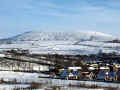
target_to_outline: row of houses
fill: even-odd
[[[58,76],[54,76],[61,79],[68,79],[66,80],[71,79],[74,80],[72,79],[81,80],[95,80],[110,81],[120,81],[120,65],[118,64],[114,64],[112,68],[113,68],[112,70],[110,65],[102,66],[98,67],[100,66],[96,64],[91,64],[90,66],[89,64],[87,68],[89,69],[86,71],[82,70],[82,67],[74,67],[76,66],[72,67],[68,67],[63,69],[59,69],[59,74]]]

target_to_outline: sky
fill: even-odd
[[[8,37],[16,35],[24,32],[33,31],[79,31],[92,31],[103,32],[108,34],[117,35],[119,36],[120,30],[120,0],[0,0],[0,37]]]

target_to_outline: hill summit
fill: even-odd
[[[4,40],[11,41],[78,41],[82,40],[82,41],[86,40],[93,41],[107,41],[115,39],[112,35],[106,34],[99,32],[53,32],[37,31],[32,31],[28,32],[25,32],[25,33],[14,36]]]

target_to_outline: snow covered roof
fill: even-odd
[[[90,67],[87,69],[91,70],[95,70],[95,68],[94,67]]]
[[[115,65],[116,68],[120,68],[120,65]]]
[[[89,66],[93,67],[97,67],[99,65],[97,64],[92,64]]]
[[[100,67],[101,70],[109,69],[109,67]]]
[[[68,67],[68,69],[73,70],[79,70],[83,68],[79,67]]]

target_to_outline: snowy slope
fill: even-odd
[[[98,53],[101,48],[104,52],[110,53],[108,52],[119,52],[120,54],[120,43],[108,43],[103,41],[109,41],[115,39],[113,36],[106,34],[98,32],[27,32],[23,34],[22,34],[6,39],[0,40],[3,41],[11,42],[13,43],[5,44],[1,44],[0,46],[0,50],[12,49],[17,48],[27,49],[30,50],[31,53],[40,53],[45,54],[49,53],[68,54],[93,54]]]
[[[50,41],[48,40],[53,41],[74,41],[89,40],[103,40],[101,41],[108,40],[112,40],[115,38],[110,35],[98,32],[43,32],[45,31],[41,32],[36,32],[38,31],[34,32],[32,31],[30,32],[26,32],[22,34],[12,37],[6,40],[13,41],[42,41],[40,40],[45,41]]]

